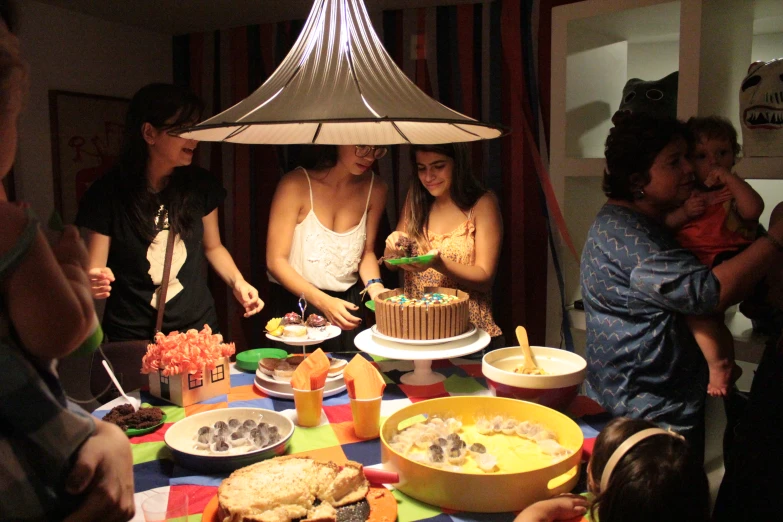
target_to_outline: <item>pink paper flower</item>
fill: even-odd
[[[223,358],[229,357],[235,353],[235,343],[224,343],[222,335],[218,334],[213,334],[209,326],[205,325],[201,332],[193,329],[183,333],[174,331],[166,335],[158,332],[155,336],[155,343],[148,345],[147,353],[143,356],[141,373],[146,374],[159,371],[165,376],[177,375],[186,373],[200,376],[204,370],[213,370]]]

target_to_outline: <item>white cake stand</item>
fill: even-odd
[[[357,335],[354,342],[358,349],[371,355],[402,360],[412,360],[414,364],[414,370],[401,376],[401,383],[409,385],[427,385],[439,383],[447,378],[443,375],[431,370],[432,361],[446,359],[468,355],[481,350],[488,346],[491,339],[488,333],[482,329],[478,329],[472,336],[465,338],[440,344],[413,344],[409,341],[402,343],[386,340],[373,336],[371,330],[367,329]]]

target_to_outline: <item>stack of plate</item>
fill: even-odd
[[[260,390],[266,394],[273,397],[293,400],[293,391],[289,380],[284,379],[264,373],[256,368],[256,375],[254,385]],[[324,389],[324,398],[341,393],[346,389],[343,373],[338,374],[327,378]]]

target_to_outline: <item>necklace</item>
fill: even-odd
[[[154,219],[154,228],[156,231],[167,230],[169,226],[168,212],[165,205],[161,204],[156,212]]]

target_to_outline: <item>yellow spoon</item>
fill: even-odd
[[[527,334],[525,328],[521,326],[518,326],[515,331],[519,344],[524,356],[524,373],[529,374],[540,374],[542,373],[535,362],[529,343]]]

